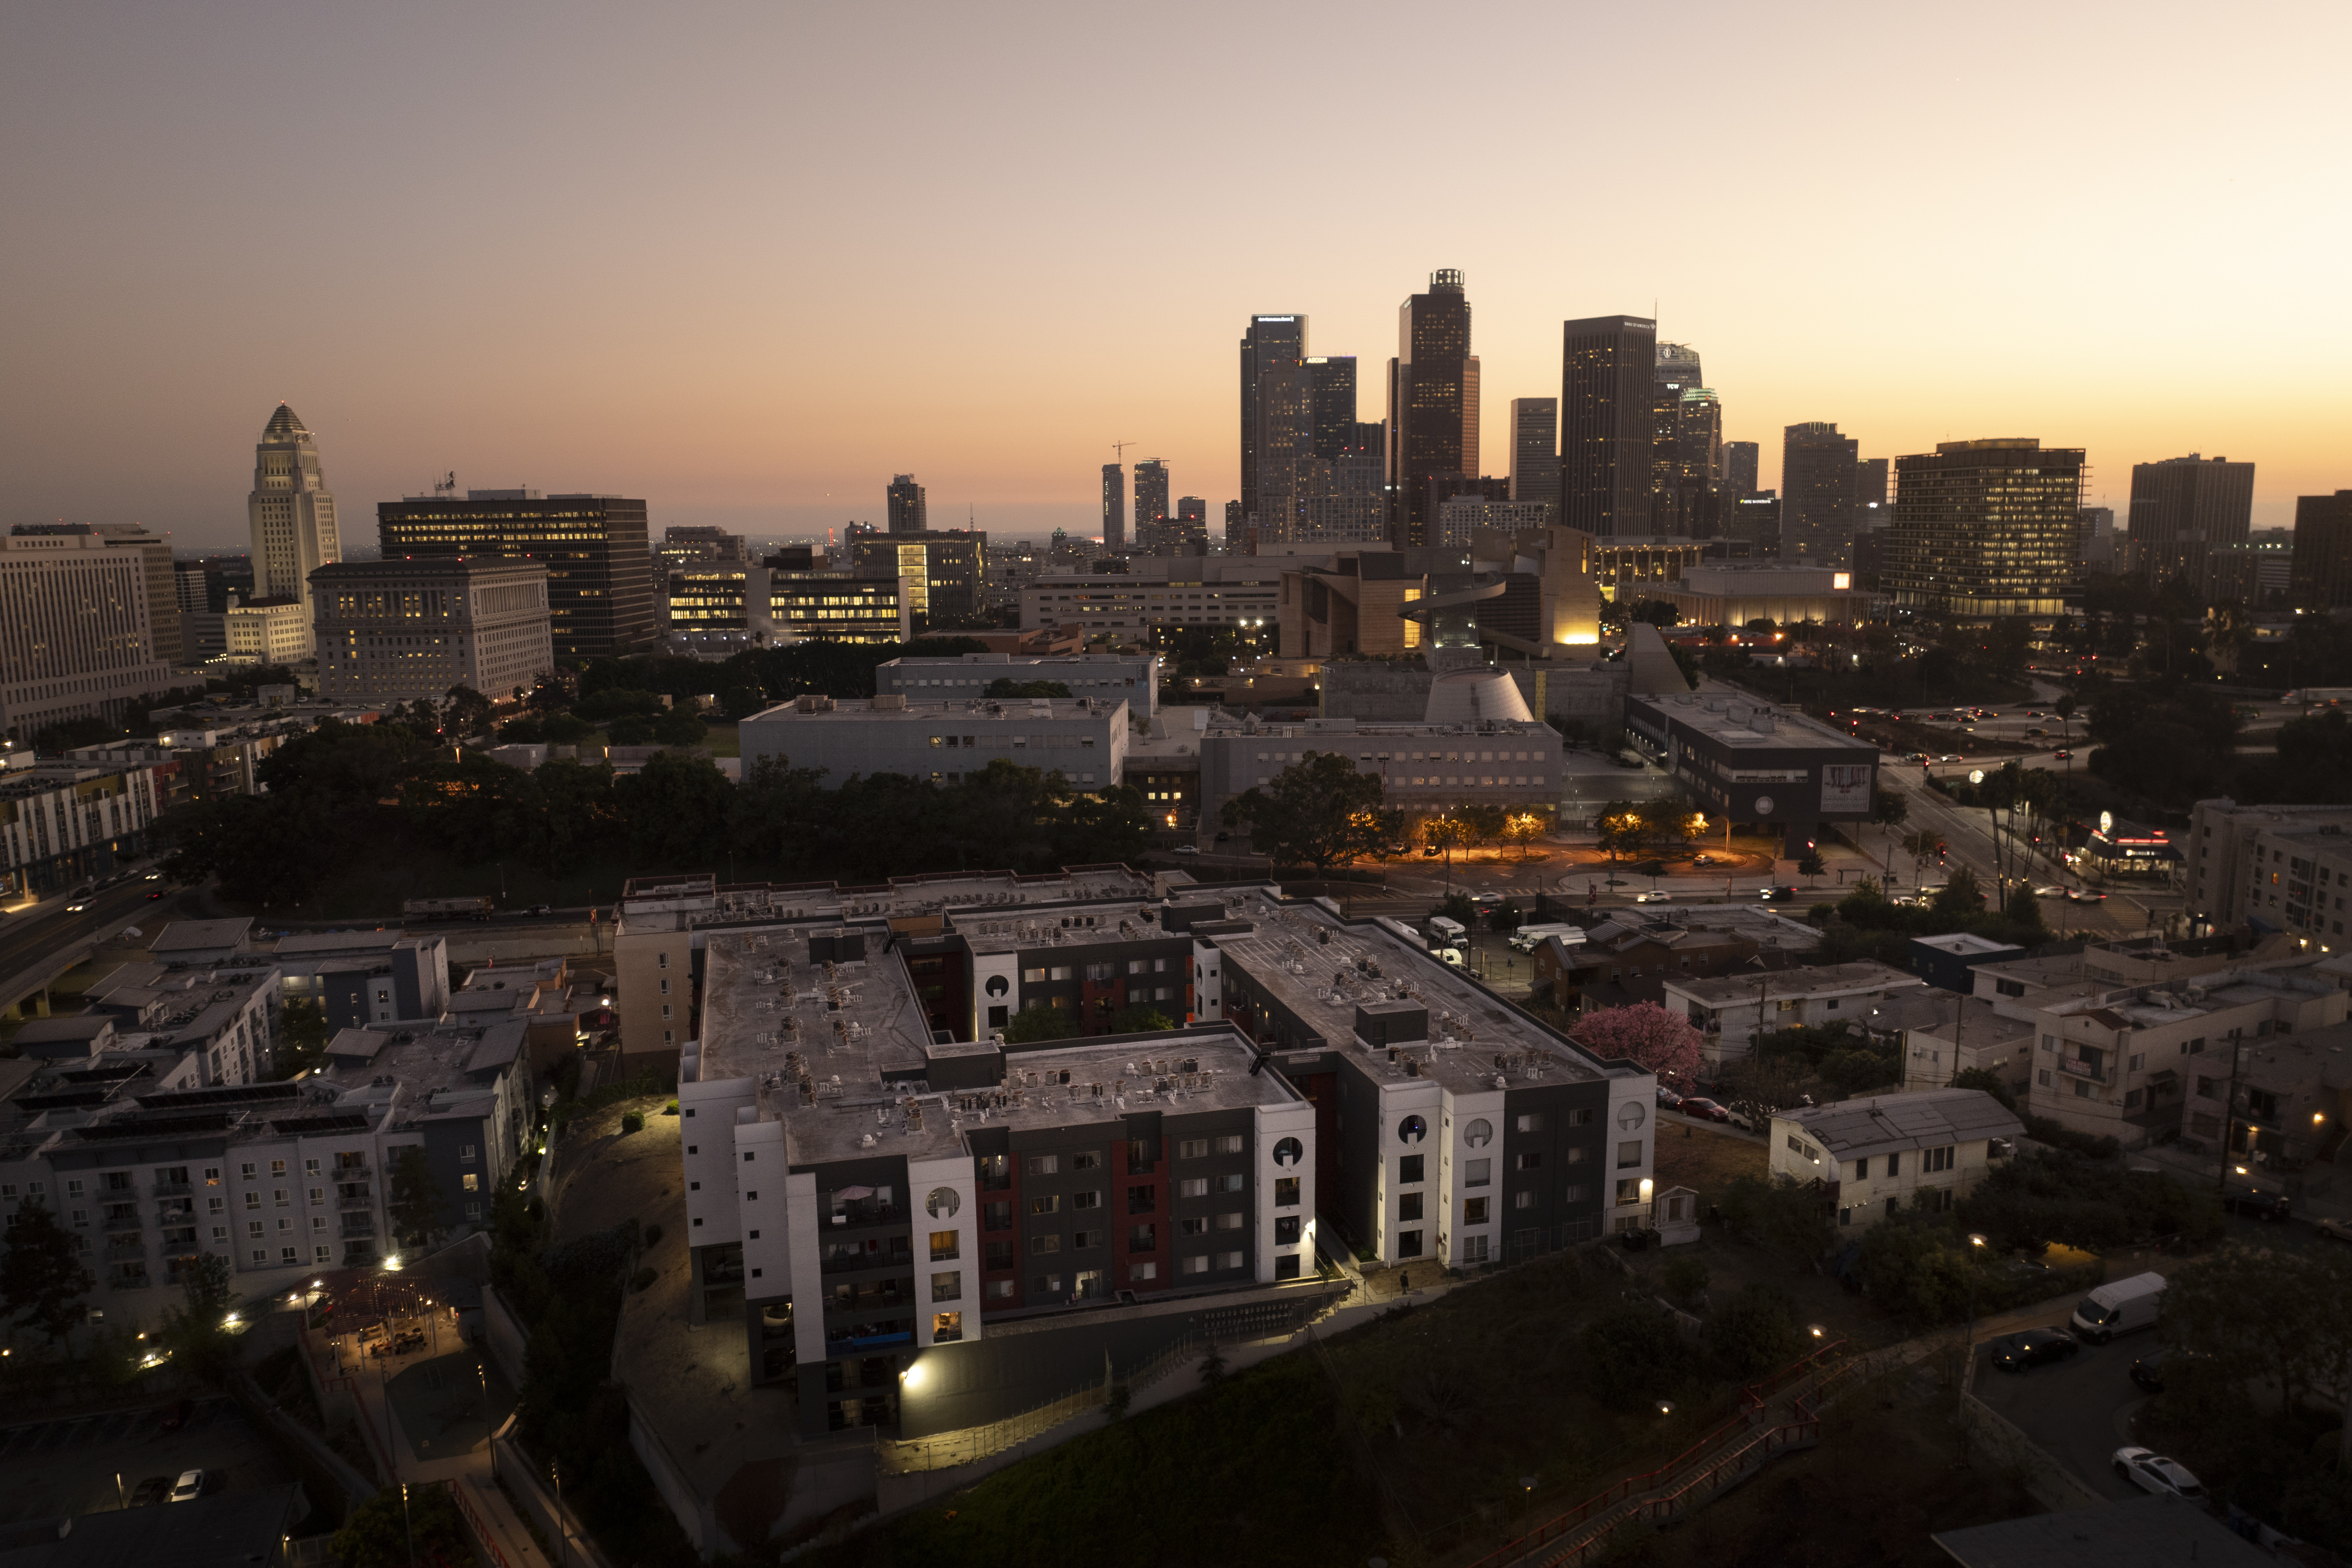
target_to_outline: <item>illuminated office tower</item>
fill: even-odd
[[[1170,489],[1168,470],[1163,460],[1150,459],[1139,462],[1135,468],[1133,500],[1133,541],[1138,546],[1159,553],[1160,536],[1170,515]]]
[[[1601,539],[1649,531],[1654,414],[1655,323],[1653,320],[1618,316],[1564,321],[1562,391],[1559,405],[1560,521]]]
[[[1357,422],[1357,359],[1353,356],[1314,356],[1307,358],[1312,456],[1326,459],[1335,458],[1355,445]]]
[[[533,489],[468,489],[460,500],[450,488],[435,492],[377,504],[379,540],[383,559],[490,555],[541,562],[545,564],[552,651],[558,658],[607,658],[644,651],[656,640],[646,503],[641,499],[583,493],[544,495]]]
[[[1760,489],[1759,477],[1760,443],[1732,440],[1722,444],[1722,485],[1727,493],[1740,496],[1757,494]]]
[[[1780,491],[1782,503],[1783,556],[1790,560],[1807,559],[1822,567],[1850,568],[1853,544],[1858,442],[1839,434],[1834,422],[1808,422],[1785,427],[1783,466]]]
[[[314,437],[283,402],[269,418],[256,450],[255,475],[248,503],[255,599],[292,601],[308,608],[311,598],[310,572],[342,560],[334,500],[325,485]]]
[[[1126,490],[1124,471],[1121,464],[1116,463],[1102,466],[1102,542],[1107,549],[1118,547],[1124,543]]]
[[[1513,399],[1508,406],[1511,440],[1509,479],[1511,499],[1513,502],[1553,505],[1555,521],[1559,492],[1559,468],[1558,454],[1558,399],[1551,397]]]
[[[918,484],[911,474],[895,475],[887,491],[887,531],[894,534],[919,533],[927,531],[927,511],[924,488]]]
[[[1306,363],[1308,323],[1305,314],[1255,315],[1240,344],[1240,423],[1242,507],[1245,519],[1266,538],[1288,518],[1296,498],[1296,464],[1313,454],[1310,379]]]
[[[1472,352],[1472,320],[1462,272],[1448,268],[1433,273],[1428,291],[1411,295],[1400,308],[1399,353],[1390,363],[1388,408],[1389,479],[1395,500],[1391,541],[1402,548],[1433,542],[1428,479],[1440,474],[1478,474],[1478,363]]]
[[[1940,443],[1934,453],[1896,458],[1895,513],[1879,584],[1899,607],[1964,619],[2062,614],[2078,555],[2083,448],[2044,448],[2033,438],[2000,438]]]

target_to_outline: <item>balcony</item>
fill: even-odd
[[[142,1217],[134,1211],[124,1214],[110,1214],[105,1220],[103,1228],[108,1234],[135,1233],[141,1230],[143,1223]]]
[[[2069,1076],[2104,1084],[2109,1081],[2109,1077],[2099,1064],[2079,1058],[2061,1057],[2058,1064],[2061,1070]]]
[[[185,1180],[167,1181],[159,1179],[152,1185],[152,1195],[159,1198],[173,1197],[184,1197],[192,1194],[192,1184]]]
[[[836,1230],[909,1222],[910,1209],[903,1205],[885,1205],[870,1200],[855,1200],[841,1204],[837,1200],[828,1218],[829,1228]]]
[[[142,1271],[135,1274],[111,1276],[107,1281],[108,1289],[114,1290],[145,1289],[151,1283],[149,1277]]]
[[[338,1201],[340,1205],[346,1208],[372,1206],[372,1188],[367,1183],[343,1184],[341,1189]]]
[[[101,1255],[107,1259],[117,1259],[145,1257],[145,1246],[142,1238],[136,1235],[110,1237]]]
[[[820,1258],[821,1273],[831,1274],[891,1267],[904,1268],[911,1266],[912,1253],[902,1246],[898,1247],[868,1250],[845,1251],[837,1255],[829,1253]]]
[[[341,1239],[373,1237],[376,1232],[373,1215],[343,1215],[338,1234]]]

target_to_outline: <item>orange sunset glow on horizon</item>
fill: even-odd
[[[2131,465],[2198,452],[2256,464],[2254,527],[2291,522],[2295,496],[2352,488],[2342,85],[2352,10],[2338,4],[1979,5],[1962,12],[1850,5],[1097,7],[457,5],[350,8],[230,3],[202,7],[15,7],[0,54],[6,209],[5,521],[146,522],[185,548],[243,548],[255,437],[281,398],[313,429],[350,543],[373,539],[374,506],[434,481],[641,495],[652,521],[789,538],[881,518],[891,475],[918,476],[935,527],[1095,533],[1102,463],[1163,458],[1174,494],[1206,499],[1213,535],[1239,489],[1237,342],[1254,312],[1305,314],[1312,353],[1358,356],[1360,420],[1379,420],[1401,302],[1442,267],[1464,271],[1482,371],[1482,469],[1508,472],[1508,401],[1560,395],[1562,321],[1623,311],[1699,352],[1729,440],[1757,442],[1772,487],[1786,425],[1833,420],[1874,458],[1993,436],[2087,449],[2086,504],[2125,507]]]

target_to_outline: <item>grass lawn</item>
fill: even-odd
[[[1578,1330],[1592,1313],[1618,1300],[1625,1279],[1610,1258],[1588,1250],[1540,1261],[1383,1317],[1328,1342],[1328,1372],[1310,1350],[1294,1352],[1008,1468],[929,1508],[798,1560],[823,1568],[1018,1564],[1066,1561],[1153,1568],[1360,1562],[1375,1554],[1403,1563],[1473,1558],[1549,1510],[1570,1508],[1618,1474],[1659,1464],[1727,1416],[1736,1391],[1719,1384],[1665,1419],[1606,1412],[1591,1398]],[[1533,1502],[1521,1491],[1521,1477],[1536,1479]]]
[[[1749,1140],[1729,1137],[1660,1120],[1654,1142],[1654,1178],[1658,1191],[1682,1184],[1697,1190],[1701,1210],[1719,1200],[1724,1186],[1739,1176],[1766,1177],[1769,1166],[1766,1145]]]

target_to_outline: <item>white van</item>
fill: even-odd
[[[1519,952],[1530,952],[1554,936],[1560,937],[1565,944],[1572,946],[1584,942],[1587,939],[1584,928],[1572,924],[1549,923],[1519,927],[1510,939],[1509,946]]]
[[[1466,935],[1466,929],[1462,923],[1444,916],[1432,916],[1428,922],[1431,940],[1434,946],[1448,946],[1459,944]]]
[[[2103,1345],[2118,1334],[2153,1327],[2167,1282],[2162,1275],[2150,1271],[2102,1286],[2087,1293],[2072,1316],[2072,1326],[2079,1336]]]

